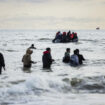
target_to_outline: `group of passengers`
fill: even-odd
[[[76,32],[72,32],[71,34],[71,31],[61,33],[59,30],[56,34],[55,38],[53,40],[54,43],[58,43],[63,42],[61,43],[72,42],[77,42],[78,41],[78,37]]]

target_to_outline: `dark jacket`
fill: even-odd
[[[44,53],[43,51],[42,63],[43,61],[43,68],[50,68],[51,65],[53,60],[52,59],[51,55],[49,51],[45,51]]]
[[[83,64],[83,62],[81,61],[85,60],[83,56],[84,55],[79,54],[77,55],[79,59],[79,64]]]
[[[67,52],[65,52],[65,56],[63,58],[63,62],[65,63],[69,63],[70,61],[70,54]]]
[[[5,67],[4,57],[3,56],[1,52],[0,54],[0,68]]]
[[[66,37],[67,39],[66,35],[66,32],[63,32],[62,38],[62,42],[66,42]]]

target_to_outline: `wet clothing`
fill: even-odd
[[[70,53],[69,52],[65,52],[65,56],[63,58],[63,62],[68,63],[70,62]]]
[[[79,65],[79,59],[77,55],[75,54],[73,54],[70,59],[70,65],[75,66]]]
[[[5,64],[3,55],[2,54],[1,52],[0,55],[0,75],[2,72],[2,67],[5,68]]]
[[[31,63],[32,65],[33,61],[31,61],[31,55],[29,54],[25,54],[22,59],[22,60],[24,67],[29,67],[27,68],[31,67]]]
[[[84,55],[79,54],[77,55],[79,59],[79,64],[83,64],[83,60],[84,60],[86,59],[82,56]]]
[[[44,51],[46,52],[43,52],[42,60],[43,64],[43,68],[50,68],[51,65],[53,60],[51,55],[49,51]]]

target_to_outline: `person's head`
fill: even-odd
[[[79,49],[76,49],[77,53],[78,55],[79,53]]]
[[[71,33],[70,29],[68,32],[69,33]]]
[[[74,54],[78,55],[77,54],[77,50],[74,50]]]
[[[34,44],[32,44],[31,47],[34,47]]]
[[[67,48],[66,51],[69,52],[70,52],[70,48]]]
[[[26,50],[26,54],[32,54],[34,52],[32,50],[28,49]]]
[[[76,35],[77,35],[76,31],[75,34]]]
[[[66,35],[66,32],[63,32],[63,35]]]
[[[55,34],[58,35],[60,34],[60,31],[59,31]]]
[[[45,50],[50,52],[51,50],[51,48],[47,47],[49,48],[45,48],[47,49]]]

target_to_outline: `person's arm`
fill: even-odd
[[[50,53],[52,63],[54,60],[54,58],[53,60],[51,55]]]
[[[82,57],[82,60],[86,60],[85,59],[83,56],[83,55],[81,55]]]
[[[37,63],[31,60],[31,56],[29,56],[30,63],[36,64],[34,63]]]
[[[30,62],[34,64],[38,62],[32,61]]]
[[[31,56],[29,54],[28,59],[30,63],[34,63],[35,62],[31,60]]]
[[[3,69],[6,70],[4,65]]]
[[[53,60],[51,54],[47,54],[49,55],[47,56],[50,63],[51,63],[55,60],[54,59]]]

